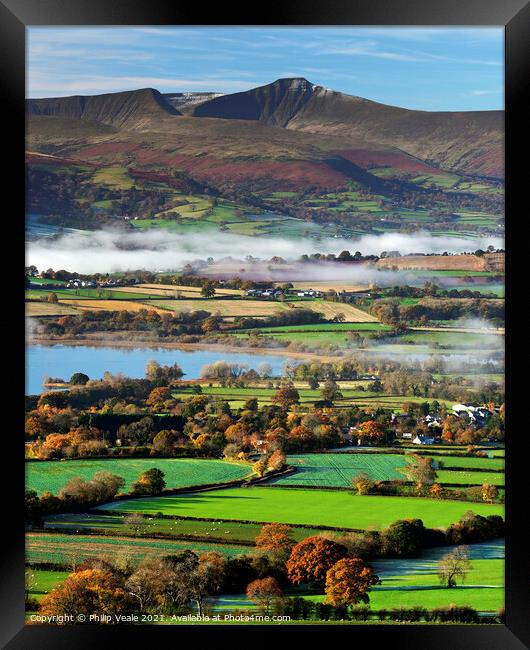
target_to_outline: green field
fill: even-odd
[[[495,349],[502,340],[495,334],[488,335],[486,334],[444,331],[420,331],[410,330],[399,336],[382,339],[380,344],[372,344],[369,340],[365,347],[370,350],[376,352],[383,349],[398,351],[412,354],[421,351],[417,348],[422,345],[428,352],[431,346],[442,346],[446,348],[469,350],[477,347]],[[368,326],[361,329],[350,327],[332,328],[326,324],[309,330],[306,325],[298,328],[285,327],[261,329],[260,333],[281,341],[290,341],[314,346],[329,345],[344,348],[356,349],[357,344],[349,335],[349,331],[367,331],[367,338],[370,339],[369,331],[375,329],[381,330],[381,327]],[[403,299],[412,301],[417,299]]]
[[[59,583],[66,579],[69,574],[67,571],[55,571],[40,569],[27,568],[27,581],[28,593],[30,597],[39,600]]]
[[[341,388],[343,397],[334,400],[335,407],[345,407],[355,405],[360,407],[379,408],[385,408],[401,412],[404,402],[422,403],[430,399],[413,396],[405,396],[387,395],[366,390],[361,390],[361,386],[365,387],[372,382],[362,381],[358,383],[358,389]],[[202,385],[202,394],[216,396],[225,401],[229,401],[231,408],[242,408],[246,400],[256,396],[260,405],[270,404],[276,389],[260,388],[239,388]],[[323,399],[320,390],[297,388],[300,396],[300,404],[305,407],[311,406],[315,402]],[[184,388],[171,392],[175,398],[187,399],[194,394],[191,388]],[[453,403],[446,400],[437,400],[450,408]]]
[[[165,473],[166,487],[172,488],[224,482],[243,478],[251,474],[251,467],[247,464],[211,459],[148,459],[71,460],[53,461],[34,461],[26,463],[26,486],[40,493],[47,491],[55,493],[73,477],[79,476],[90,480],[96,472],[107,471],[120,476],[126,480],[124,491],[128,490],[132,482],[136,480],[141,473],[153,467],[159,468]]]
[[[26,563],[62,563],[71,562],[74,558],[77,564],[81,563],[84,559],[94,557],[111,560],[121,556],[126,556],[136,561],[146,556],[157,557],[179,553],[189,548],[199,554],[210,551],[214,551],[233,556],[250,551],[246,546],[195,541],[181,541],[141,538],[82,535],[42,533],[26,533]]]
[[[446,454],[439,455],[433,450],[432,458],[439,463],[440,462],[444,463],[442,469],[450,469],[454,468],[458,469],[473,468],[478,468],[482,470],[499,470],[504,469],[504,458],[500,457],[496,458],[485,458],[457,456]],[[407,451],[413,451],[411,448]]]
[[[25,295],[25,299],[33,299],[44,298],[55,292],[59,300],[78,299],[82,298],[107,300],[111,299],[140,300],[147,300],[157,296],[152,296],[147,293],[140,293],[121,291],[117,289],[84,288],[74,289],[58,288],[57,290],[33,289],[26,290]]]
[[[177,537],[195,537],[204,541],[211,539],[224,539],[228,543],[236,541],[247,543],[250,547],[254,544],[256,536],[260,533],[262,526],[258,524],[251,524],[226,521],[206,521],[194,519],[169,519],[145,518],[146,531],[145,536],[162,534]],[[81,533],[87,529],[91,529],[119,536],[126,536],[130,533],[125,516],[106,515],[83,513],[78,514],[69,513],[50,516],[45,521],[45,528],[49,530],[75,530]],[[296,542],[320,531],[316,529],[300,528],[292,527],[290,534]]]
[[[351,487],[351,478],[360,472],[364,472],[374,480],[405,480],[405,476],[396,470],[400,467],[404,467],[406,463],[404,455],[359,453],[351,454],[338,453],[334,454],[311,454],[289,455],[287,459],[288,464],[296,467],[296,473],[271,479],[270,483],[280,485],[295,485],[317,487]]]
[[[247,487],[218,490],[174,496],[143,498],[114,502],[101,506],[102,510],[132,511],[207,518],[220,518],[250,521],[332,526],[356,529],[387,526],[398,519],[407,518],[421,518],[427,527],[446,527],[457,520],[470,509],[480,515],[503,514],[503,507],[499,505],[480,504],[445,500],[439,501],[423,498],[367,496],[358,496],[345,491],[307,490],[297,488],[285,489],[270,487]]]
[[[388,454],[361,453],[311,454],[289,455],[287,459],[288,464],[296,467],[296,473],[271,479],[270,484],[281,485],[294,485],[316,487],[351,487],[351,479],[360,472],[366,473],[374,480],[407,480],[405,475],[398,470],[407,464],[404,454]],[[451,483],[480,485],[487,483],[504,487],[504,473],[498,472],[476,471],[456,471],[438,470],[436,482],[443,484]],[[446,465],[451,461],[447,458]]]
[[[353,323],[328,323],[270,327],[264,327],[250,329],[236,330],[236,332],[252,333],[257,331],[261,334],[272,334],[306,332],[316,333],[327,332],[369,331],[381,331],[392,330],[391,326],[376,322],[362,323]]]
[[[426,557],[410,560],[379,560],[371,563],[382,580],[382,584],[373,588],[370,592],[370,600],[369,605],[372,610],[419,606],[429,609],[451,604],[472,606],[479,611],[495,612],[504,605],[504,559],[479,559],[473,557],[473,548],[472,544],[471,567],[464,583],[450,590],[440,584],[436,572],[436,561]],[[54,571],[29,568],[29,595],[39,600],[57,584],[65,579],[70,573],[64,571]],[[214,600],[214,611],[221,612],[239,608],[254,609],[255,605],[249,601],[241,594],[224,594]],[[305,588],[292,587],[285,590],[288,596],[299,595],[314,601],[323,601],[324,595],[312,593]],[[435,549],[446,553],[450,549]]]
[[[498,472],[481,472],[474,471],[470,472],[460,471],[455,471],[437,470],[437,482],[441,484],[469,484],[478,485],[489,484],[503,487],[505,483],[505,477],[504,473]]]
[[[429,562],[425,562],[426,569],[422,570],[383,576],[381,585],[373,587],[369,595],[370,599],[369,606],[374,610],[420,606],[430,609],[452,604],[470,606],[482,612],[495,612],[504,606],[504,559],[480,559],[471,561],[471,568],[464,583],[450,589],[440,584],[434,564],[431,568]],[[308,595],[309,600],[324,601],[324,595]],[[374,568],[384,563],[385,561],[373,562]]]

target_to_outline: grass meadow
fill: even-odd
[[[200,493],[161,497],[148,497],[114,502],[101,506],[100,510],[112,510],[124,512],[163,513],[169,515],[263,522],[276,522],[294,524],[319,525],[353,529],[382,528],[399,519],[408,518],[421,518],[427,527],[446,527],[458,520],[468,509],[480,515],[503,514],[504,509],[501,505],[406,497],[359,496],[347,491],[335,491],[292,488],[283,489],[275,487],[242,487],[216,490]]]
[[[88,480],[97,472],[104,471],[111,472],[124,478],[126,482],[124,490],[128,490],[132,482],[136,480],[141,473],[151,468],[156,467],[164,472],[167,488],[173,488],[223,482],[243,478],[251,474],[251,465],[212,459],[171,459],[163,458],[125,459],[101,459],[42,461],[31,461],[26,463],[26,486],[39,492],[49,491],[56,493],[71,478],[80,476]]]

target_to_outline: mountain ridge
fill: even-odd
[[[113,140],[118,148],[128,133],[145,132],[144,146],[154,150],[150,156],[154,164],[171,147],[180,161],[181,155],[192,156],[186,165],[196,166],[195,156],[209,157],[212,161],[220,156],[238,165],[243,161],[267,158],[267,151],[271,151],[271,160],[281,163],[287,160],[306,160],[307,153],[300,158],[297,152],[312,149],[347,161],[367,171],[374,167],[394,167],[406,174],[427,173],[435,169],[494,179],[503,178],[503,111],[441,112],[417,111],[378,103],[361,97],[349,95],[312,83],[303,77],[278,79],[274,82],[245,91],[207,98],[211,93],[162,93],[152,88],[89,96],[58,98],[28,99],[26,103],[31,128],[38,134],[50,118],[70,120],[69,134],[78,119],[91,128],[96,138],[96,124],[119,130],[115,135],[105,135],[111,149]],[[184,101],[180,112],[169,98],[188,96],[192,101]],[[57,143],[61,140],[60,124],[48,123],[48,132],[55,131]],[[268,142],[259,143],[265,135]]]
[[[26,110],[28,114],[33,115],[70,118],[87,120],[121,128],[136,128],[147,125],[153,118],[171,115],[176,116],[181,114],[159,91],[153,88],[145,88],[136,90],[94,95],[78,95],[56,98],[26,99]]]

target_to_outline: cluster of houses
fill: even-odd
[[[283,294],[282,290],[278,288],[266,288],[264,289],[250,289],[246,291],[246,296],[265,298],[276,298]]]
[[[288,293],[295,296],[305,298],[316,298],[321,297],[324,295],[322,291],[311,289],[313,288],[301,289],[293,289],[286,291],[279,288],[269,287],[268,288],[258,289],[250,289],[245,292],[247,296],[251,297],[266,298],[276,298],[283,294]],[[350,291],[342,290],[333,292],[337,297],[348,298],[354,297],[357,298],[370,298],[372,294],[368,291]]]
[[[60,290],[65,288],[68,289],[95,288],[109,288],[129,285],[134,284],[138,284],[141,282],[138,278],[123,280],[108,279],[98,282],[91,280],[82,280],[77,277],[66,282],[66,285],[56,284],[49,284],[32,282],[30,281],[29,288],[42,289],[47,289]]]
[[[299,297],[319,297],[323,294],[319,291],[315,290],[311,289],[297,291],[296,294]]]
[[[475,406],[471,404],[457,404],[452,407],[455,414],[459,416],[467,416],[470,421],[480,426],[488,419],[490,418],[492,414],[490,410],[484,407]]]
[[[266,298],[277,298],[288,292],[280,288],[268,287],[270,288],[258,289],[250,289],[246,291],[246,295],[251,297]],[[301,297],[313,298],[322,296],[322,292],[310,288],[306,289],[291,290],[289,293],[296,296]]]
[[[67,282],[66,287],[67,289],[88,288],[93,288],[97,286],[95,281],[87,281],[76,279]]]

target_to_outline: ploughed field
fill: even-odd
[[[232,556],[241,554],[252,549],[242,545],[166,539],[140,538],[131,537],[44,533],[38,533],[28,532],[26,536],[26,562],[30,564],[45,563],[59,564],[72,563],[74,559],[78,565],[86,558],[95,557],[103,559],[115,560],[121,556],[135,560],[139,560],[147,556],[156,558],[166,555],[177,554],[191,548],[199,555],[206,552],[213,551]]]
[[[127,481],[123,491],[127,491],[142,472],[155,467],[165,472],[166,488],[174,488],[219,483],[241,479],[251,474],[251,467],[247,464],[211,459],[179,459],[147,458],[145,459],[125,459],[42,461],[26,462],[26,485],[28,489],[34,489],[39,493],[50,491],[56,494],[71,478],[79,476],[88,480],[92,478],[96,472],[107,471],[122,477]]]
[[[371,496],[359,496],[347,491],[316,490],[312,489],[263,487],[241,487],[183,494],[172,496],[150,497],[112,502],[99,507],[104,511],[113,510],[123,512],[161,513],[169,515],[263,522],[273,522],[358,529],[365,529],[373,526],[384,527],[399,519],[416,518],[422,519],[426,527],[446,527],[458,520],[468,509],[480,515],[503,515],[504,509],[502,505],[422,498]]]
[[[343,453],[335,454],[311,454],[289,455],[287,459],[288,464],[296,467],[296,473],[271,479],[270,483],[277,485],[295,485],[317,487],[351,487],[351,479],[357,474],[364,472],[374,480],[405,480],[404,474],[399,472],[398,468],[404,467],[406,463],[404,455],[357,453],[347,454]]]

